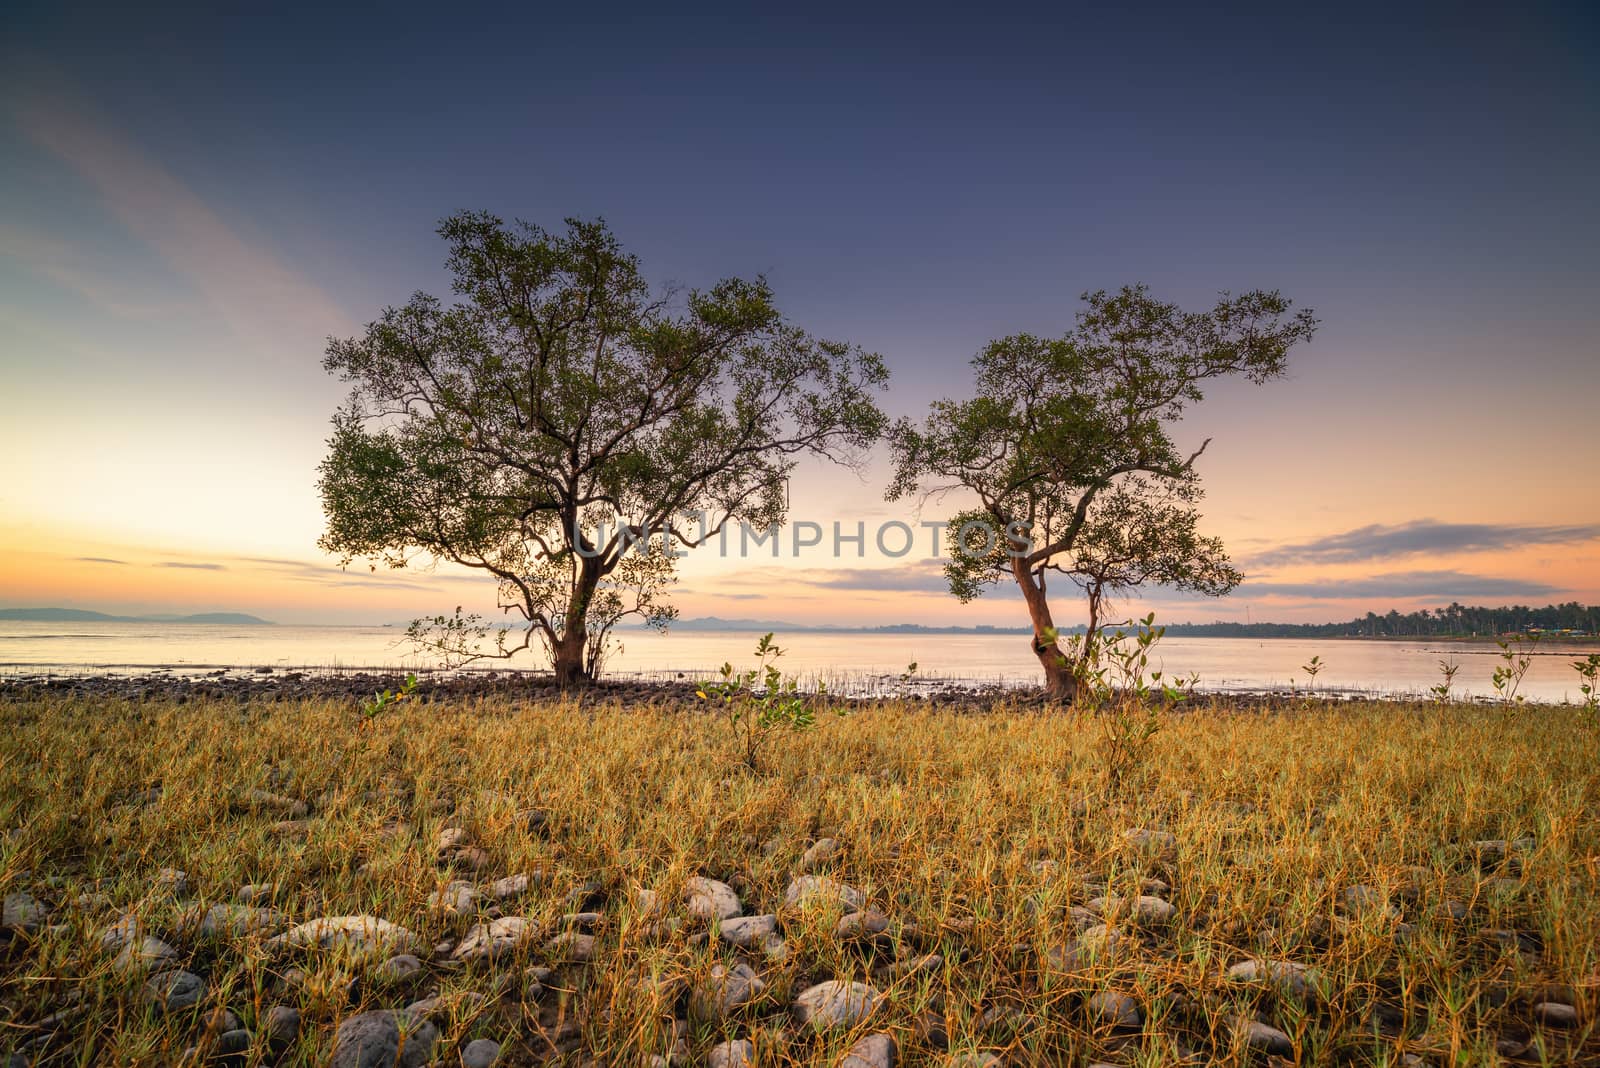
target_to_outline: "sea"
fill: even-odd
[[[408,647],[400,627],[0,621],[0,682],[44,675],[139,675],[162,669],[176,674],[265,667],[316,671],[427,670],[440,664]],[[1441,680],[1441,663],[1458,665],[1451,696],[1482,701],[1496,696],[1491,680],[1501,652],[1492,642],[1166,637],[1154,648],[1149,668],[1173,679],[1199,675],[1199,690],[1214,692],[1285,692],[1295,689],[1356,696],[1421,696]],[[780,667],[809,685],[824,684],[838,693],[892,693],[905,687],[908,673],[919,685],[1026,686],[1040,682],[1025,634],[877,633],[800,631],[776,634]],[[709,679],[725,662],[742,669],[754,663],[755,632],[682,629],[664,634],[641,630],[618,630],[604,671],[610,676],[649,679]],[[1593,645],[1540,643],[1518,692],[1532,702],[1580,702],[1580,679],[1571,662],[1595,650]],[[473,669],[543,668],[546,662],[526,653],[509,662],[480,663]],[[1304,668],[1315,656],[1325,666],[1312,678]]]

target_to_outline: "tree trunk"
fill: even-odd
[[[585,686],[591,680],[587,670],[585,654],[587,642],[587,632],[580,626],[574,630],[568,630],[554,646],[552,650],[553,669],[557,683],[563,689]]]
[[[1047,698],[1052,701],[1070,705],[1076,699],[1078,687],[1077,679],[1066,657],[1052,637],[1054,626],[1043,585],[1032,573],[1023,560],[1014,558],[1012,562],[1013,574],[1027,604],[1033,631],[1030,641],[1031,648],[1044,669]]]

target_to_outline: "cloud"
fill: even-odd
[[[1398,600],[1410,599],[1537,598],[1561,592],[1558,587],[1520,579],[1478,575],[1451,570],[1387,572],[1362,578],[1312,580],[1303,582],[1247,581],[1239,587],[1238,595],[1249,598],[1260,597],[1303,598],[1338,600],[1387,598]]]
[[[73,557],[74,561],[110,565],[127,566],[127,561],[111,558],[88,556]]]
[[[183,275],[242,339],[269,348],[282,344],[284,323],[301,323],[316,337],[348,331],[349,317],[319,288],[281,262],[274,254],[240,234],[197,193],[100,116],[51,70],[40,68],[21,81],[35,88],[12,95],[8,110],[19,128],[33,141],[58,158],[97,190],[110,212],[132,233],[146,242]],[[79,288],[92,285],[88,278],[59,272],[62,261],[57,249],[56,280]]]
[[[1532,545],[1570,544],[1600,539],[1600,524],[1536,526],[1532,525],[1444,523],[1426,518],[1398,525],[1372,525],[1295,544],[1286,545],[1252,556],[1249,562],[1257,566],[1275,566],[1294,563],[1345,563],[1425,554],[1465,553],[1512,549]]]
[[[224,571],[228,569],[223,565],[215,563],[172,561],[160,561],[153,566],[167,568],[214,571]]]

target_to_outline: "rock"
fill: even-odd
[[[251,788],[240,797],[240,807],[249,812],[272,815],[282,819],[300,819],[309,815],[309,808],[305,802],[257,788]]]
[[[273,883],[261,883],[259,884],[248,884],[239,888],[235,894],[235,900],[239,903],[248,905],[272,900],[277,894],[277,885]]]
[[[533,921],[520,915],[500,918],[473,927],[451,954],[452,959],[462,962],[473,962],[498,960],[513,953],[523,944],[534,937],[537,929]]]
[[[426,900],[426,907],[431,911],[460,916],[470,915],[476,912],[479,892],[470,882],[453,880],[444,889],[431,893]]]
[[[252,935],[268,935],[275,934],[288,924],[288,917],[276,909],[237,904],[219,904],[213,906],[205,912],[198,925],[198,933],[201,937],[213,939],[237,939]]]
[[[660,895],[655,891],[641,888],[637,888],[633,891],[632,898],[634,911],[638,918],[647,922],[652,922],[662,917],[665,913],[666,909]]]
[[[777,931],[777,918],[772,914],[754,916],[736,916],[721,922],[719,926],[719,937],[725,942],[738,948],[749,950],[759,949],[771,938],[775,936]]]
[[[440,1034],[432,1022],[407,1013],[388,1010],[377,1010],[358,1014],[345,1020],[337,1029],[329,1068],[423,1068],[431,1059]]]
[[[797,1023],[816,1031],[854,1027],[865,1019],[877,1005],[880,995],[874,988],[863,983],[839,980],[830,980],[811,986],[797,997],[791,1007],[791,1013]]]
[[[936,975],[944,968],[944,958],[937,953],[918,956],[895,962],[887,971],[892,978],[899,978],[909,975]]]
[[[471,1042],[462,1050],[461,1061],[463,1068],[490,1068],[498,1062],[501,1050],[498,1043],[489,1039],[478,1039]]]
[[[548,940],[544,947],[545,953],[554,959],[580,963],[588,963],[593,959],[596,949],[596,941],[595,936],[577,931],[565,931]]]
[[[284,948],[342,950],[359,960],[371,962],[396,953],[411,951],[421,945],[420,939],[405,928],[372,915],[349,915],[316,919],[300,925],[271,940],[270,944]]]
[[[1259,982],[1275,987],[1281,992],[1303,1000],[1310,1000],[1318,995],[1321,975],[1309,966],[1294,961],[1264,959],[1253,959],[1236,964],[1227,970],[1227,977],[1231,980],[1242,982]]]
[[[1533,1017],[1542,1024],[1553,1027],[1564,1028],[1574,1028],[1578,1026],[1579,1016],[1576,1008],[1571,1005],[1550,1001],[1536,1003],[1532,1008]]]
[[[823,869],[836,859],[842,851],[842,847],[836,839],[829,837],[819,839],[808,848],[799,860],[798,869],[801,873],[815,872]]]
[[[526,874],[516,874],[494,880],[489,887],[489,896],[499,902],[505,902],[517,899],[527,893],[532,883],[532,878]]]
[[[1123,1030],[1137,1030],[1143,1025],[1143,1017],[1139,1005],[1132,997],[1115,991],[1101,991],[1091,996],[1088,1001],[1089,1014],[1097,1026]]]
[[[707,1055],[706,1068],[755,1068],[755,1048],[753,1043],[746,1039],[724,1041],[711,1049]]]
[[[887,1034],[880,1033],[864,1037],[854,1044],[839,1063],[838,1068],[896,1068],[898,1048],[893,1037]]]
[[[147,980],[143,989],[144,998],[146,1002],[166,1012],[175,1012],[194,1007],[202,1000],[206,992],[206,981],[199,976],[184,970],[171,970],[159,974]]]
[[[1178,844],[1176,836],[1169,832],[1142,828],[1134,828],[1124,831],[1123,835],[1125,842],[1136,850],[1163,855],[1170,855],[1176,852]]]
[[[737,916],[742,912],[742,906],[738,897],[732,889],[723,882],[699,876],[685,880],[684,895],[688,913],[692,918],[708,921],[713,919],[724,920]]]
[[[691,992],[688,1004],[689,1018],[697,1023],[712,1024],[721,1022],[740,1008],[759,997],[765,991],[765,984],[747,964],[737,963],[731,967],[714,965],[707,980],[699,985]]]
[[[1291,1058],[1294,1056],[1294,1044],[1287,1034],[1277,1028],[1250,1018],[1242,1017],[1235,1020],[1235,1033],[1243,1035],[1244,1042],[1249,1049],[1275,1056]]]
[[[890,921],[886,916],[875,910],[868,909],[863,911],[849,913],[841,917],[835,928],[835,937],[842,941],[862,940],[873,938],[887,931]]]
[[[1393,918],[1398,917],[1398,912],[1389,904],[1387,894],[1378,888],[1365,885],[1350,886],[1343,892],[1342,901],[1347,911],[1356,916],[1376,915]]]
[[[462,991],[453,995],[435,994],[418,1000],[406,1006],[404,1013],[413,1019],[426,1019],[436,1022],[445,1021],[452,1013],[458,1018],[469,1017],[480,1009],[488,1000],[485,995],[474,991]]]
[[[248,1053],[253,1041],[252,1033],[242,1028],[235,1028],[223,1032],[218,1035],[207,1051],[208,1059],[243,1065],[245,1061],[244,1055]]]
[[[791,881],[786,890],[783,903],[785,908],[798,910],[824,903],[837,902],[847,911],[857,911],[864,907],[867,899],[866,894],[856,888],[836,881],[826,876],[812,875],[802,875]]]
[[[465,848],[452,851],[442,856],[441,863],[457,870],[476,872],[481,871],[489,866],[491,862],[489,855],[479,848],[470,846]]]
[[[29,934],[37,933],[42,927],[46,916],[46,911],[40,902],[31,895],[25,892],[18,891],[6,895],[0,905],[0,930]]]
[[[417,956],[408,953],[394,955],[386,960],[374,970],[373,977],[381,982],[394,983],[402,982],[415,976],[423,970],[423,964]]]
[[[275,1005],[266,1014],[264,1032],[270,1046],[275,1049],[283,1049],[292,1044],[298,1036],[301,1018],[299,1010],[288,1005]]]
[[[1122,952],[1125,939],[1121,933],[1107,924],[1098,924],[1079,933],[1074,941],[1064,946],[1052,946],[1044,951],[1045,962],[1057,971],[1075,971],[1096,961],[1113,958]]]
[[[124,945],[112,965],[115,971],[126,974],[155,970],[170,964],[180,956],[174,948],[158,938],[146,936]]]
[[[466,829],[459,827],[446,827],[441,829],[437,837],[436,850],[440,855],[471,846],[470,836]]]
[[[1171,922],[1176,913],[1175,907],[1164,899],[1150,895],[1132,897],[1117,895],[1108,895],[1089,901],[1089,908],[1108,918],[1121,919],[1130,919],[1140,924],[1150,926],[1160,926]]]
[[[175,898],[185,897],[189,892],[190,886],[187,873],[181,869],[171,868],[163,868],[158,873],[152,885],[152,894],[161,894]]]

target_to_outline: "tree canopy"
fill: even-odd
[[[468,211],[441,223],[456,302],[418,293],[402,306],[386,309],[359,337],[329,340],[324,367],[353,385],[349,403],[337,414],[319,484],[328,522],[321,544],[344,558],[395,567],[445,560],[484,572],[498,581],[500,607],[522,624],[520,643],[466,644],[486,630],[456,615],[431,632],[440,645],[468,655],[509,655],[540,640],[564,683],[593,676],[608,628],[630,613],[661,625],[674,614],[663,598],[677,552],[703,543],[734,521],[764,528],[784,520],[786,478],[803,453],[854,464],[887,426],[875,400],[888,378],[880,357],[845,343],[817,339],[782,317],[767,281],[732,278],[687,291],[653,289],[602,221],[569,220],[561,234]]]
[[[1143,285],[1090,293],[1072,331],[1057,339],[1018,333],[990,343],[974,358],[975,394],[971,399],[937,401],[921,425],[901,419],[889,433],[896,466],[889,499],[920,493],[926,498],[958,490],[976,498],[978,507],[951,520],[952,559],[946,570],[953,593],[965,600],[979,594],[987,583],[1011,578],[1022,589],[1034,628],[1033,644],[1053,695],[1070,698],[1075,688],[1071,669],[1057,646],[1047,594],[1047,572],[1068,573],[1101,592],[1155,580],[1213,594],[1239,581],[1218,542],[1196,534],[1194,506],[1200,495],[1195,465],[1207,444],[1185,451],[1173,439],[1173,428],[1210,380],[1236,376],[1258,384],[1284,373],[1289,349],[1313,335],[1317,321],[1273,290],[1223,296],[1211,309],[1194,313],[1154,298]]]

